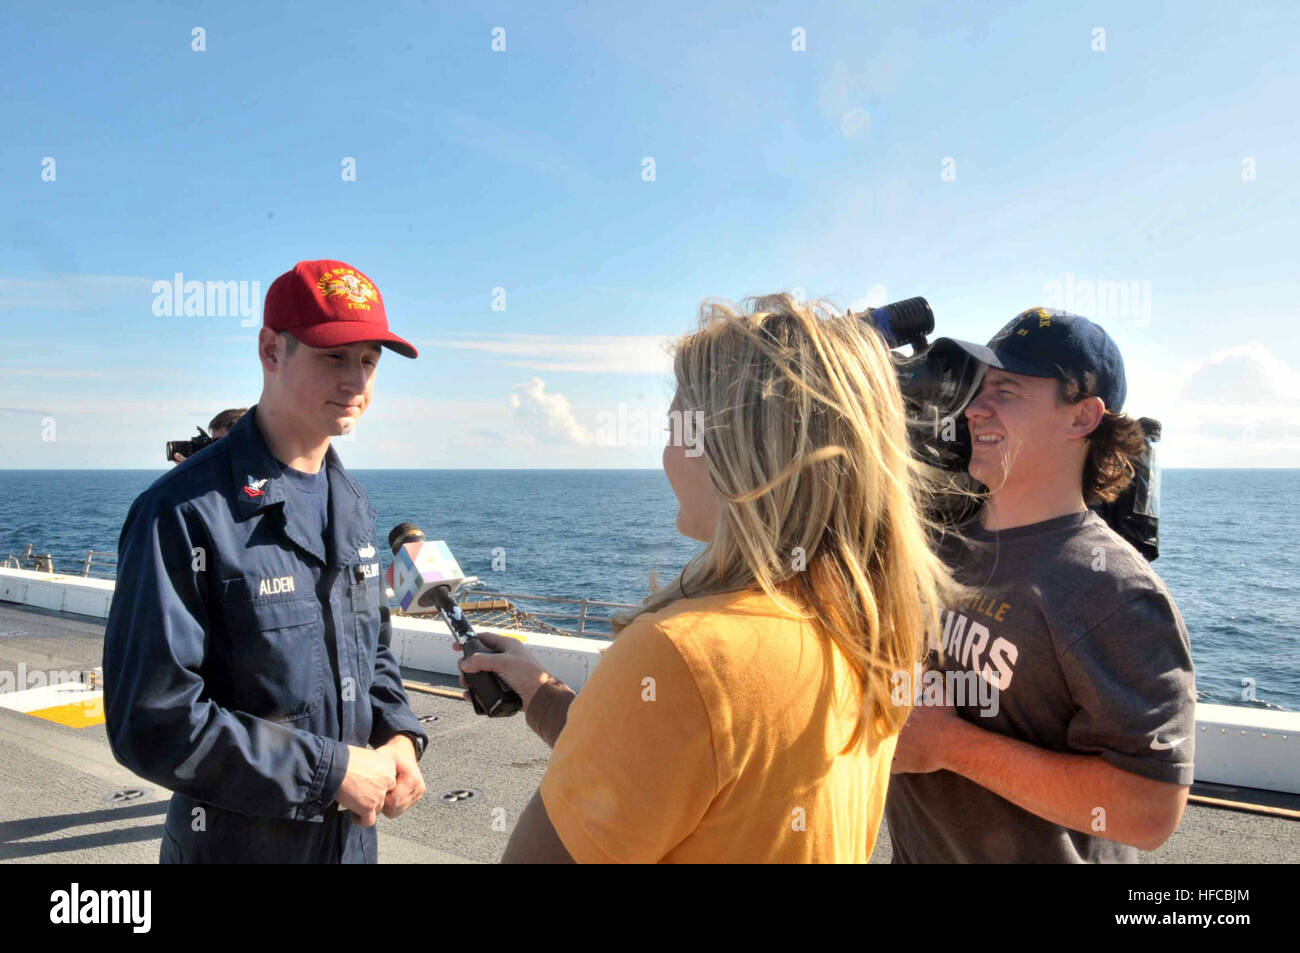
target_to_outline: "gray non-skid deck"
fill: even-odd
[[[168,791],[139,778],[113,760],[103,725],[75,729],[0,707],[0,862],[71,863],[156,862]],[[468,703],[452,698],[412,691],[412,704],[417,716],[437,716],[425,726],[431,742],[421,763],[428,790],[423,800],[397,820],[379,819],[380,860],[387,863],[494,862],[500,857],[516,819],[542,777],[550,750],[528,730],[522,716],[494,721],[475,716]],[[1192,804],[1176,834],[1158,850],[1141,856],[1146,863],[1300,863],[1300,828],[1294,820]],[[0,603],[0,671],[37,670],[88,670],[101,664],[103,623],[97,620]],[[409,680],[451,687],[453,678],[407,671]],[[888,835],[882,828],[872,862],[889,860]],[[475,796],[446,803],[439,795],[454,791],[472,791]],[[113,800],[114,793],[133,788],[147,789],[143,796]],[[1270,800],[1294,810],[1300,798],[1276,795]]]

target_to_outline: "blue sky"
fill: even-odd
[[[1163,419],[1165,466],[1300,466],[1300,340],[1295,236],[1300,202],[1299,76],[1294,64],[1300,17],[1293,3],[1097,3],[1076,11],[1057,4],[797,4],[476,4],[460,11],[427,4],[34,5],[8,13],[6,57],[0,67],[7,134],[0,141],[0,439],[6,467],[161,467],[161,447],[227,407],[255,403],[261,387],[253,317],[155,315],[156,280],[269,282],[300,259],[339,258],[365,271],[382,290],[392,327],[422,350],[416,362],[385,354],[371,411],[338,450],[350,467],[657,467],[672,379],[662,344],[693,328],[700,300],[797,288],[847,306],[924,294],[945,334],[984,341],[1020,309],[1050,303],[1096,317],[1120,343],[1129,371],[1129,411]],[[341,176],[344,158],[355,159],[355,182]],[[192,50],[194,27],[203,28],[206,50]]]

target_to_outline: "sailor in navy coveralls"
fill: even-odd
[[[376,863],[376,816],[398,817],[425,793],[418,761],[428,739],[410,708],[393,654],[375,530],[376,510],[343,467],[328,438],[349,432],[370,403],[381,344],[413,359],[416,349],[389,331],[381,297],[367,277],[340,261],[301,262],[268,288],[258,345],[265,378],[262,397],[226,435],[176,467],[139,496],[129,510],[119,541],[119,572],[105,634],[104,669],[108,737],[116,759],[142,777],[173,791],[160,850],[161,862]]]

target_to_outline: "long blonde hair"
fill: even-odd
[[[862,707],[845,752],[865,740],[871,744],[900,731],[912,705],[891,702],[891,683],[901,671],[909,682],[930,646],[938,644],[939,607],[959,589],[927,544],[926,507],[934,473],[915,458],[908,445],[904,405],[891,355],[876,334],[823,301],[798,302],[787,293],[747,299],[745,312],[724,301],[706,300],[700,308],[700,327],[677,343],[673,362],[681,410],[702,415],[702,449],[720,505],[712,541],[684,566],[677,582],[654,590],[636,610],[617,619],[618,626],[683,599],[758,586],[782,608],[806,620],[841,649],[860,685]]]

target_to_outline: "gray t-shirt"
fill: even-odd
[[[1092,511],[995,532],[980,529],[977,519],[962,528],[970,543],[948,539],[940,550],[958,580],[978,590],[970,600],[943,613],[944,662],[930,661],[954,689],[972,688],[957,713],[976,726],[1053,751],[1098,755],[1116,767],[1152,779],[1186,785],[1192,784],[1195,710],[1194,673],[1186,627],[1168,591],[1144,558]],[[960,775],[945,771],[893,775],[885,810],[895,862],[1137,862],[1136,848],[1050,823]]]

